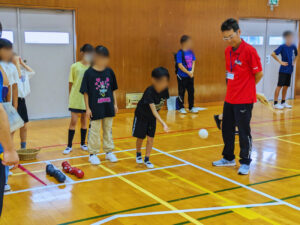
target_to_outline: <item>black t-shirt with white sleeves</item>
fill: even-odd
[[[169,98],[169,94],[168,89],[166,89],[160,93],[156,92],[155,88],[153,86],[149,86],[144,92],[144,93],[140,101],[138,102],[137,107],[135,113],[136,116],[139,116],[149,120],[155,120],[155,118],[151,110],[150,105],[150,104],[154,103],[157,111],[159,111],[162,107],[167,99]]]
[[[80,91],[82,94],[86,93],[88,94],[89,106],[91,110],[92,114],[92,120],[96,120],[101,119],[108,117],[115,117],[114,102],[113,91],[118,89],[116,78],[114,73],[111,68],[107,68],[102,71],[98,71],[91,67],[87,69],[84,75],[81,86]]]

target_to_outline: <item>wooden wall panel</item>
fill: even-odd
[[[76,22],[78,47],[87,42],[94,44],[104,44],[111,50],[111,67],[115,70],[120,88],[118,98],[121,108],[125,108],[125,92],[142,92],[150,82],[150,75],[153,68],[159,66],[166,66],[172,75],[170,91],[172,96],[177,94],[177,83],[174,71],[173,53],[179,49],[179,39],[182,34],[188,34],[192,36],[195,42],[195,51],[197,59],[195,72],[196,94],[196,102],[220,101],[224,99],[225,90],[224,53],[225,46],[220,33],[220,25],[223,20],[229,17],[252,17],[267,18],[300,19],[299,9],[300,1],[292,0],[280,1],[280,7],[271,12],[265,1],[260,0],[145,0],[57,0],[0,0],[0,5],[10,6],[44,8],[75,9],[77,17]],[[300,69],[297,69],[297,93],[300,94]]]

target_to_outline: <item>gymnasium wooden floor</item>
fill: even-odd
[[[284,110],[277,115],[257,102],[254,109],[252,124],[253,142],[253,160],[250,176],[237,176],[237,168],[216,168],[211,166],[211,162],[220,158],[223,147],[221,133],[215,126],[212,115],[222,111],[222,104],[209,106],[198,114],[180,115],[174,112],[162,111],[162,115],[167,121],[172,131],[165,135],[159,125],[151,160],[157,166],[152,171],[135,163],[135,139],[131,137],[133,113],[121,113],[114,119],[113,132],[116,147],[115,151],[120,162],[113,164],[104,160],[104,155],[99,155],[103,163],[99,166],[91,166],[88,162],[87,153],[79,150],[79,131],[76,135],[74,149],[70,155],[64,156],[61,152],[65,147],[69,119],[48,120],[31,122],[29,132],[30,147],[44,146],[36,161],[32,164],[23,164],[49,185],[44,186],[19,170],[15,170],[8,180],[13,190],[5,196],[4,211],[0,223],[7,225],[34,225],[73,224],[142,225],[223,224],[260,224],[300,224],[300,100],[289,102],[295,106],[292,110]],[[70,175],[70,184],[60,185],[45,174],[45,161],[52,160],[53,164],[60,168],[62,160],[67,157],[74,157],[68,161],[74,166],[81,168],[85,173],[85,177],[80,180]],[[197,132],[201,128],[206,128],[210,134],[207,140],[200,139]],[[239,152],[238,141],[236,147]]]

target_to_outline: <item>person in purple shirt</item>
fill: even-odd
[[[272,57],[280,64],[279,77],[277,87],[275,91],[274,102],[274,108],[277,109],[292,108],[292,106],[288,105],[286,102],[286,96],[289,85],[290,87],[292,73],[293,73],[295,63],[297,59],[298,51],[296,46],[294,43],[294,36],[293,32],[289,31],[284,31],[283,36],[285,43],[281,45],[272,53]],[[282,100],[280,105],[278,102],[278,98],[281,88],[282,90]],[[281,55],[281,59],[276,56]]]
[[[178,67],[177,74],[178,86],[179,112],[183,114],[187,113],[184,107],[184,101],[185,91],[187,90],[188,94],[189,110],[192,113],[197,113],[198,111],[194,106],[194,75],[195,61],[196,59],[194,54],[192,50],[193,44],[191,37],[187,36],[188,35],[183,35],[180,40],[181,48],[177,53],[176,56],[176,63]]]

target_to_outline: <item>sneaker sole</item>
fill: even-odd
[[[65,152],[62,153],[65,155],[67,155],[71,153],[71,151],[67,153]]]
[[[249,173],[244,173],[238,172],[239,175],[248,175],[250,173],[248,172]]]
[[[232,164],[220,165],[216,165],[212,164],[213,166],[220,167],[231,167],[236,166],[236,164]]]

